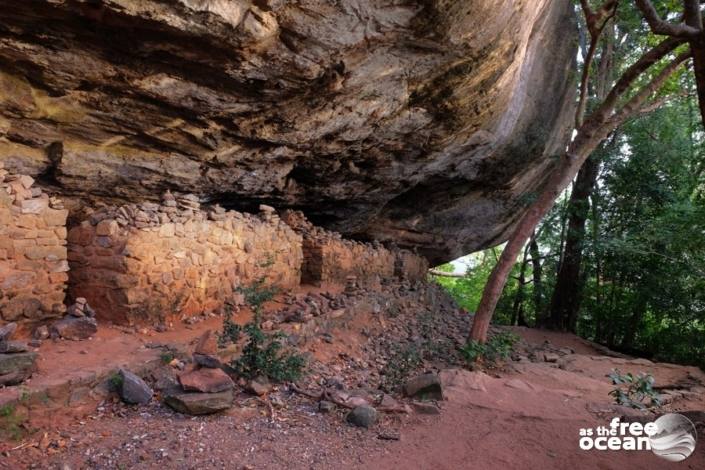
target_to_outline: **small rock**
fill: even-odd
[[[230,408],[233,403],[233,394],[232,389],[217,393],[188,393],[170,394],[165,397],[165,403],[178,412],[191,415],[202,415],[215,413]]]
[[[440,409],[435,405],[429,403],[419,402],[412,402],[412,407],[414,411],[420,414],[432,415],[436,415],[440,414]]]
[[[194,352],[198,354],[207,355],[212,355],[212,356],[217,354],[217,340],[215,336],[211,330],[207,330],[199,339],[195,348]]]
[[[559,361],[560,357],[558,354],[553,353],[545,353],[544,356],[544,362],[555,363]]]
[[[358,406],[351,410],[346,417],[347,422],[355,426],[368,428],[376,423],[378,416],[377,411],[371,406],[364,405],[362,406]]]
[[[76,317],[68,316],[56,322],[52,326],[52,333],[57,335],[65,339],[76,340],[86,339],[97,334],[97,322],[94,318],[88,317]]]
[[[332,402],[325,400],[321,400],[319,403],[318,408],[320,412],[325,413],[329,413],[334,411],[336,407],[336,405]]]
[[[185,391],[193,391],[207,393],[216,393],[234,388],[234,383],[228,375],[220,369],[210,368],[205,368],[181,374],[178,379],[181,385]]]
[[[33,348],[39,348],[42,344],[42,340],[38,339],[33,339],[28,342],[28,345]]]
[[[442,400],[443,398],[441,381],[438,375],[434,373],[427,373],[408,379],[404,386],[404,392],[407,397],[416,397],[422,399],[427,399]]]
[[[0,327],[0,341],[5,341],[10,339],[16,330],[17,328],[17,324],[13,322]]]
[[[270,382],[266,378],[262,377],[257,378],[252,380],[247,383],[247,390],[259,396],[262,396],[268,393],[272,390],[272,386]]]
[[[380,432],[377,437],[381,440],[393,440],[397,441],[400,440],[400,433],[397,431],[383,431],[385,432]]]
[[[120,369],[119,373],[122,380],[120,384],[119,391],[122,400],[131,404],[145,404],[149,402],[153,395],[152,389],[139,377],[131,372],[124,369]]]
[[[215,369],[219,369],[222,365],[220,360],[214,356],[194,353],[193,358],[195,363],[203,367],[208,368]]]
[[[29,350],[27,344],[19,341],[0,341],[0,353],[6,353],[8,354],[25,352]]]
[[[41,325],[34,330],[33,334],[33,338],[37,340],[43,340],[48,339],[50,335],[48,327],[45,325]]]

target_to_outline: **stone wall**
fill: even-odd
[[[33,186],[34,180],[27,175],[10,175],[0,161],[0,325],[10,321],[29,326],[47,319],[61,316],[65,311],[64,302],[68,270],[66,240],[67,234],[65,226],[68,212],[59,199],[51,198],[38,187]]]
[[[421,281],[426,278],[429,267],[428,261],[423,257],[416,254],[411,251],[403,249],[395,250],[396,259],[395,260],[395,274],[398,278],[413,281]]]
[[[300,284],[300,269],[302,262],[301,237],[280,221],[273,209],[263,206],[263,212],[257,216],[225,210],[217,206],[207,212],[202,210],[196,197],[191,195],[175,197],[167,192],[161,205],[153,203],[104,208],[92,214],[89,219],[69,231],[69,259],[71,266],[70,296],[85,297],[97,313],[98,318],[120,324],[158,324],[178,317],[183,318],[206,311],[216,311],[222,308],[224,302],[238,296],[236,289],[264,277],[267,283],[287,290]]]
[[[281,218],[303,237],[304,262],[302,268],[302,281],[306,283],[345,283],[347,276],[355,276],[358,283],[364,285],[395,276],[403,279],[420,280],[424,278],[428,266],[425,259],[407,250],[391,250],[378,243],[363,243],[341,238],[340,234],[322,229],[313,225],[298,211],[284,211]]]

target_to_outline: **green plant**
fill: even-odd
[[[231,302],[227,302],[225,305],[225,311],[223,321],[222,332],[217,335],[218,346],[221,348],[225,347],[228,343],[236,343],[240,336],[242,328],[238,324],[233,321],[233,312],[234,308]]]
[[[15,405],[11,404],[6,404],[0,408],[0,435],[5,436],[13,440],[20,440],[23,436],[25,432],[24,427],[25,417],[18,414]]]
[[[243,327],[248,339],[241,356],[231,362],[231,366],[239,375],[249,379],[264,376],[276,382],[295,381],[302,376],[306,363],[304,357],[298,354],[282,352],[283,347],[281,340],[284,335],[279,333],[269,336],[264,333],[256,322],[251,322]]]
[[[284,347],[281,340],[285,337],[282,333],[267,335],[260,327],[260,322],[263,304],[274,296],[277,292],[276,288],[269,286],[265,286],[265,279],[261,278],[248,286],[237,289],[245,296],[245,301],[251,308],[254,315],[253,320],[244,326],[244,331],[248,338],[243,350],[242,355],[231,362],[231,366],[237,374],[248,379],[264,376],[276,382],[289,381],[294,381],[301,377],[304,371],[306,364],[305,358],[299,354],[283,351]]]
[[[171,352],[165,351],[160,354],[160,358],[162,362],[162,363],[167,364],[171,363],[174,358],[174,356]]]
[[[115,391],[119,391],[121,388],[123,383],[123,379],[122,375],[118,372],[114,372],[110,377],[109,376],[108,383],[110,390]]]
[[[472,363],[476,362],[481,359],[491,362],[495,362],[499,360],[506,360],[510,355],[515,343],[520,339],[516,334],[509,332],[502,332],[490,337],[486,343],[482,343],[472,340],[469,341],[459,350],[467,362]]]
[[[240,286],[235,290],[243,295],[245,301],[250,307],[254,314],[255,321],[259,323],[264,303],[270,300],[278,293],[278,289],[273,286],[265,286],[266,279],[262,277],[245,287]]]
[[[655,381],[654,376],[642,372],[636,375],[630,373],[622,374],[618,369],[614,369],[608,376],[616,387],[608,394],[614,397],[616,403],[622,405],[640,409],[646,408],[645,400],[649,398],[649,404],[657,407],[661,405],[658,394],[653,388]]]

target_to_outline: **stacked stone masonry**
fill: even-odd
[[[65,311],[64,301],[69,268],[67,261],[66,228],[67,211],[60,200],[50,197],[34,184],[34,180],[30,176],[10,174],[0,160],[0,322],[16,322],[21,326],[31,327],[45,320],[62,316]]]
[[[219,311],[226,302],[238,297],[238,289],[264,278],[266,283],[284,289],[295,288],[300,282],[300,269],[302,262],[301,237],[279,220],[273,209],[265,206],[259,216],[227,211],[217,205],[207,212],[200,209],[199,201],[194,195],[174,196],[167,192],[161,204],[150,203],[104,208],[92,214],[89,219],[69,231],[69,258],[71,265],[70,296],[85,297],[101,319],[120,324],[157,324],[177,318],[183,318],[206,311]]]
[[[302,282],[315,284],[328,283],[345,283],[348,277],[354,276],[359,285],[376,284],[379,280],[395,276],[412,281],[424,279],[428,267],[425,259],[407,250],[391,250],[378,243],[364,243],[342,238],[338,233],[325,230],[310,223],[300,211],[283,211],[282,219],[298,233],[302,235],[304,259],[302,269]]]

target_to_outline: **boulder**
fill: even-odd
[[[204,368],[181,374],[178,378],[179,382],[185,391],[192,391],[208,393],[215,393],[233,389],[234,383],[228,375],[220,369],[210,368]]]
[[[4,353],[8,354],[15,353],[19,353],[28,351],[28,347],[26,343],[18,341],[0,341],[0,353]]]
[[[232,389],[217,393],[176,393],[170,394],[165,397],[165,403],[176,411],[184,414],[195,415],[203,415],[210,414],[225,410],[233,406],[233,394]]]
[[[119,374],[121,378],[119,389],[120,396],[124,402],[131,404],[145,404],[149,402],[153,395],[153,391],[140,377],[129,371],[124,369],[120,369]]]
[[[52,334],[65,339],[74,340],[82,340],[94,336],[97,332],[97,321],[91,317],[80,317],[68,316],[54,323],[51,328]]]
[[[378,418],[378,414],[374,407],[363,405],[353,408],[346,417],[347,422],[355,426],[368,428],[376,423]]]
[[[36,352],[22,352],[14,354],[0,354],[0,385],[16,385],[21,383],[25,380],[29,378],[36,369],[36,362],[38,355]]]
[[[443,397],[441,381],[438,375],[434,373],[426,373],[407,380],[404,386],[404,394],[409,397],[414,397],[422,399],[427,399],[442,400]]]

